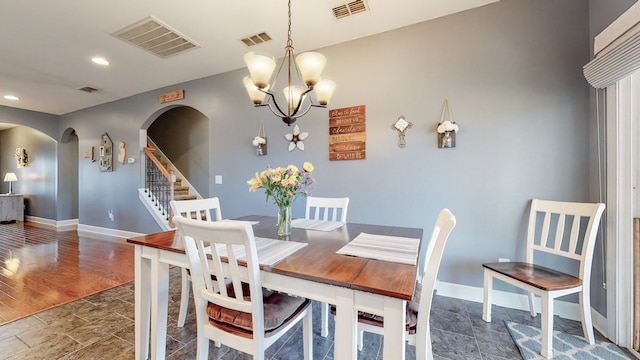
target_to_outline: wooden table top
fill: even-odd
[[[262,270],[288,276],[345,287],[406,300],[411,300],[414,290],[417,271],[417,266],[336,254],[338,250],[362,232],[373,234],[408,237],[422,239],[423,229],[413,228],[347,223],[344,227],[329,232],[292,228],[291,238],[282,241],[303,242],[309,244],[271,267],[265,266]],[[181,238],[175,236],[175,230],[126,239],[129,243],[182,253],[184,249]],[[253,227],[254,236],[277,239],[276,217],[251,215],[235,219],[260,222]],[[421,243],[421,247],[426,245]]]

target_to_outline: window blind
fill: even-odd
[[[596,88],[605,88],[632,74],[640,69],[640,2],[632,6],[624,13],[604,30],[595,38],[594,45],[595,58],[583,67],[584,76],[591,85]]]
[[[594,88],[605,88],[630,75],[640,69],[640,32],[637,32],[619,45],[610,51],[601,56],[598,56],[583,67],[583,71],[586,79]]]

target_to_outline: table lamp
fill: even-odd
[[[7,172],[4,178],[4,182],[9,182],[9,190],[8,194],[13,194],[12,189],[12,182],[18,180],[15,173]]]

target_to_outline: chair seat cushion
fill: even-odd
[[[304,298],[295,297],[272,291],[263,288],[264,322],[265,333],[275,330],[292,318],[309,304],[309,300]],[[230,325],[251,334],[253,328],[252,323],[252,314],[223,307],[210,302],[207,307],[207,314],[209,315],[210,321],[214,326],[223,325]],[[245,300],[250,300],[248,284],[243,284],[243,296]],[[230,295],[234,293],[233,288],[230,284],[227,288]]]
[[[487,263],[483,264],[484,268],[501,274],[540,289],[547,291],[560,290],[574,288],[582,285],[581,279],[565,273],[541,266],[524,262],[499,262],[495,263]]]
[[[417,323],[418,313],[421,294],[422,286],[421,282],[416,284],[414,291],[413,300],[408,302],[406,308],[406,329],[409,334],[415,334]],[[382,327],[384,326],[384,320],[383,316],[358,311],[358,321],[364,323],[375,326]],[[331,311],[335,316],[336,309],[335,305],[331,305]]]

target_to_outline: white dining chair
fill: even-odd
[[[425,359],[432,360],[433,356],[429,323],[433,296],[440,264],[447,240],[456,224],[456,218],[449,209],[441,209],[431,234],[425,255],[425,266],[421,284],[417,281],[413,301],[407,302],[406,311],[406,333],[408,344],[416,346],[416,359]],[[363,341],[363,332],[369,332],[384,335],[384,320],[382,316],[362,312],[358,312],[358,349],[362,351]]]
[[[536,316],[534,305],[534,295],[541,297],[541,330],[542,334],[541,355],[547,358],[553,358],[553,324],[554,300],[558,297],[579,292],[579,303],[581,310],[583,334],[589,344],[594,344],[594,336],[591,317],[590,294],[590,279],[593,254],[601,216],[605,208],[603,203],[585,203],[550,201],[534,199],[531,203],[526,241],[526,262],[503,262],[483,264],[484,270],[484,294],[483,319],[487,322],[491,322],[491,313],[493,280],[497,279],[525,290],[529,292],[529,303],[531,315]],[[557,270],[568,264],[578,264],[577,273],[571,274]],[[545,253],[545,267],[539,264],[540,253]],[[551,263],[549,256],[554,259]]]
[[[349,201],[349,197],[336,198],[308,196],[306,202],[305,219],[328,221],[339,221],[346,222]]]
[[[325,197],[319,197],[309,196],[306,200],[305,220],[306,219],[328,221],[337,221],[346,222],[349,201],[348,197],[335,198]],[[321,336],[325,337],[328,336],[329,328],[329,304],[325,303],[320,303],[321,311]]]
[[[251,355],[256,359],[264,359],[266,350],[302,320],[304,356],[305,360],[311,360],[313,343],[312,312],[310,300],[263,289],[261,283],[260,269],[252,226],[246,222],[204,222],[177,216],[174,220],[184,239],[184,243],[190,266],[197,321],[197,359],[204,360],[208,358],[209,341],[212,340]],[[241,261],[247,265],[239,264],[233,248],[238,246],[247,257]]]
[[[218,221],[222,220],[220,205],[218,197],[212,197],[212,198],[177,201],[173,199],[170,204],[172,216],[179,216],[204,221]],[[181,287],[181,295],[179,312],[178,317],[178,327],[183,327],[185,323],[188,309],[190,285],[190,277],[188,269],[182,268],[181,273],[182,278]]]

